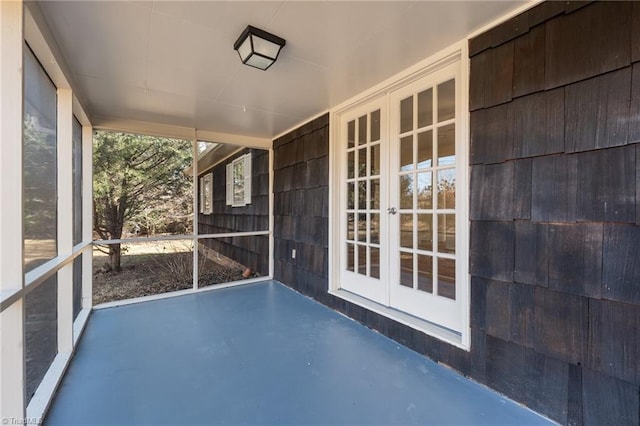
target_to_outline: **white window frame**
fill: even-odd
[[[233,207],[242,207],[251,204],[252,192],[251,184],[252,178],[252,155],[249,153],[235,159],[226,165],[226,204]],[[240,193],[242,195],[235,196]],[[240,167],[242,168],[240,172]]]
[[[468,201],[469,195],[469,168],[468,164],[469,136],[468,91],[469,82],[468,40],[465,38],[349,100],[332,109],[330,113],[330,133],[331,137],[330,150],[330,225],[329,245],[330,249],[329,270],[329,293],[430,335],[465,350],[469,350],[471,344],[470,313],[469,238],[470,234]],[[457,123],[464,147],[464,152],[456,152],[456,168],[461,168],[464,179],[457,182],[458,202],[456,214],[466,226],[456,231],[463,234],[463,247],[456,247],[456,262],[462,262],[465,273],[456,278],[462,281],[462,290],[459,295],[462,307],[461,314],[462,327],[460,333],[456,333],[425,320],[420,319],[346,291],[340,288],[340,263],[341,249],[340,220],[341,216],[340,199],[342,195],[341,168],[343,164],[340,136],[340,124],[344,116],[356,108],[376,98],[383,97],[389,98],[390,93],[408,85],[448,65],[459,61],[461,70],[460,91],[457,95],[456,101],[463,105],[464,112]]]

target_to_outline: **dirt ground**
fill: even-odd
[[[166,241],[146,242],[123,245],[122,265],[122,271],[118,273],[109,271],[108,264],[108,255],[95,248],[93,255],[93,305],[107,302],[157,294],[192,288],[193,284],[192,272],[193,262],[193,253],[190,240],[178,240],[176,241]],[[224,266],[200,255],[198,263],[200,287],[245,279],[242,277],[243,268]]]

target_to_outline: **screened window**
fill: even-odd
[[[76,246],[82,242],[82,226],[83,222],[82,213],[82,187],[83,183],[82,176],[82,156],[83,152],[82,145],[82,125],[74,116],[72,126],[72,162],[73,208],[73,245]],[[74,321],[80,312],[82,307],[82,256],[78,256],[73,263],[73,315]]]
[[[24,109],[23,132],[23,181],[24,265],[27,272],[39,265],[57,256],[57,93],[55,87],[31,51],[26,46],[24,58]]]
[[[82,127],[79,121],[74,116],[72,130],[72,148],[73,188],[73,242],[74,246],[82,242],[82,165]]]
[[[57,256],[57,90],[29,48],[25,46],[24,52],[24,106],[23,129],[23,187],[24,259],[25,271],[29,271],[41,264]],[[54,274],[27,295],[24,300],[24,333],[26,396],[26,403],[30,402],[32,397],[57,354],[57,302],[58,294],[57,275]]]

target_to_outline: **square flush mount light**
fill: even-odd
[[[242,62],[247,65],[263,70],[268,69],[276,60],[282,47],[286,44],[286,40],[262,30],[248,25],[234,44],[234,48],[238,53]]]

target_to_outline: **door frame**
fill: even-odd
[[[329,293],[335,296],[406,325],[466,350],[470,350],[470,286],[469,263],[469,237],[470,233],[469,214],[469,168],[468,164],[469,142],[469,113],[467,108],[469,96],[469,73],[468,40],[465,38],[348,100],[331,109],[329,129],[330,136],[329,153],[330,182],[329,189]],[[343,164],[340,135],[342,118],[350,111],[378,98],[388,98],[390,93],[440,69],[460,60],[461,75],[459,87],[461,91],[457,99],[463,107],[459,122],[461,138],[466,152],[461,152],[456,166],[462,169],[463,180],[457,191],[461,191],[457,215],[460,215],[460,223],[466,224],[460,230],[462,246],[456,248],[456,262],[463,263],[462,274],[456,280],[463,280],[459,288],[461,331],[454,331],[420,318],[404,313],[345,290],[340,287],[340,273],[342,236],[340,233],[342,181],[341,168]],[[389,111],[387,111],[387,127],[391,126],[389,119]]]

